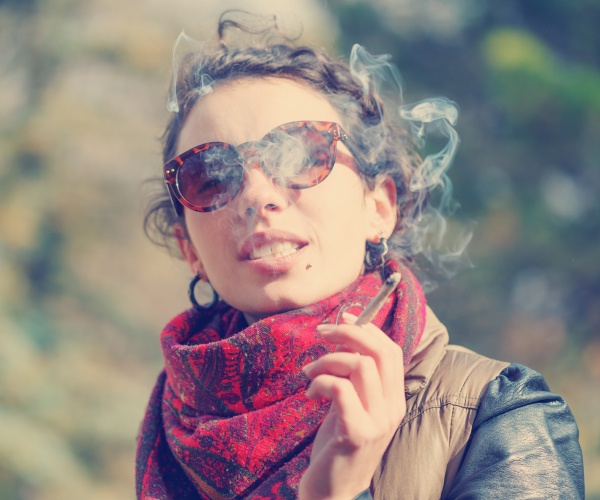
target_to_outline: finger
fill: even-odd
[[[379,336],[365,326],[358,326],[346,324],[333,325],[329,324],[317,325],[317,331],[325,341],[341,345],[343,349],[351,350],[363,354],[375,354],[386,345],[395,344],[381,332]],[[380,335],[386,338],[387,342],[379,337]]]
[[[358,352],[362,354],[371,356],[378,360],[383,357],[387,353],[401,354],[401,348],[377,327],[371,324],[362,326],[358,326],[347,324],[334,325],[328,324],[321,324],[316,329],[325,341],[339,345],[342,350],[349,352]]]
[[[387,335],[380,331],[377,327],[370,323],[369,324],[357,325],[369,332],[377,338],[380,334],[387,338]],[[343,313],[342,318],[343,324],[354,325],[359,317],[349,313]],[[355,352],[357,351],[344,344],[337,344],[335,351],[342,352]]]
[[[332,401],[332,408],[335,408],[337,420],[341,426],[341,435],[346,438],[354,434],[368,423],[372,423],[372,420],[365,410],[352,384],[348,379],[336,377],[331,375],[324,374],[317,377],[306,392],[307,397],[311,399],[318,399],[323,397]]]
[[[306,365],[302,368],[306,375],[312,378],[324,373],[329,373],[335,376],[349,378],[353,371],[358,368],[358,358],[361,356],[355,352],[336,352],[327,354],[316,360]]]
[[[384,332],[372,323],[365,323],[367,324],[357,325],[374,335],[384,343],[395,342],[387,336]],[[344,324],[355,325],[357,320],[358,320],[358,316],[346,312],[342,314],[342,320]]]
[[[380,376],[384,395],[387,398],[397,398],[399,393],[403,399],[404,375],[403,356],[401,348],[376,327],[372,325],[359,326],[344,324],[339,325],[319,325],[318,330],[325,341],[344,346],[337,351],[353,351],[373,358]]]
[[[367,356],[362,356],[356,353],[346,353],[336,352],[324,356],[318,360],[307,365],[302,369],[312,380],[321,375],[326,374],[349,379],[353,386],[363,406],[367,412],[375,412],[375,414],[385,411],[385,404],[380,376],[375,363],[373,359]]]

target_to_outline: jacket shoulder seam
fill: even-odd
[[[471,397],[462,397],[459,395],[449,395],[442,398],[438,398],[429,400],[420,405],[405,416],[400,426],[401,427],[428,411],[435,409],[440,409],[446,406],[458,407],[470,410],[477,410],[479,398]]]
[[[464,396],[463,393],[465,386],[473,374],[479,367],[487,362],[494,365],[502,365],[505,363],[490,359],[468,350],[464,351],[460,350],[447,349],[441,361],[436,370],[436,374],[444,371],[444,365],[449,359],[458,356],[467,356],[474,359],[468,368],[460,385],[457,393],[449,394],[424,401],[416,408],[406,415],[401,426],[409,422],[423,413],[432,409],[441,408],[445,406],[452,405],[452,413],[450,419],[450,431],[449,440],[451,440],[452,428],[454,421],[454,408],[457,407],[474,410],[478,409],[482,391],[490,381],[494,379],[496,375],[485,381],[477,394],[470,396]],[[431,383],[432,378],[427,382]],[[498,371],[502,372],[502,368]]]

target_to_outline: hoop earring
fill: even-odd
[[[366,240],[365,265],[366,271],[371,272],[381,269],[385,264],[385,257],[388,252],[387,238],[381,237],[379,242],[377,244]]]
[[[206,304],[199,304],[196,299],[195,294],[195,287],[201,280],[200,274],[196,274],[189,284],[188,294],[190,301],[195,309],[200,310],[209,310],[215,306],[219,300],[219,296],[212,286],[207,282],[208,285],[212,291],[213,296],[211,302]]]

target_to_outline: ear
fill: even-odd
[[[374,189],[367,192],[366,197],[366,201],[369,213],[367,232],[367,240],[378,243],[381,237],[389,238],[392,234],[396,226],[397,220],[397,195],[396,186],[392,178],[386,175],[377,180]]]
[[[180,223],[176,223],[174,227],[174,235],[177,241],[181,254],[183,260],[187,263],[190,270],[194,275],[199,274],[204,276],[204,269],[198,253],[190,239],[187,230],[184,225]]]

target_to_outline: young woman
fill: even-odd
[[[302,498],[306,499],[399,498],[575,498],[583,496],[582,464],[576,425],[564,400],[549,391],[542,377],[526,367],[488,359],[448,343],[447,332],[427,307],[421,286],[410,270],[410,256],[430,187],[413,188],[423,166],[405,125],[384,113],[382,101],[363,76],[317,49],[301,46],[279,36],[251,38],[247,45],[227,41],[228,29],[243,30],[241,25],[223,18],[219,26],[219,43],[188,54],[176,73],[171,103],[174,113],[166,131],[164,148],[166,193],[151,206],[146,223],[174,241],[194,277],[189,292],[195,306],[172,320],[161,334],[166,369],[158,379],[140,432],[137,461],[137,495],[142,499]],[[356,318],[393,273],[401,273],[401,283],[368,325],[355,325]],[[202,306],[194,299],[198,283],[212,286],[215,300]]]

